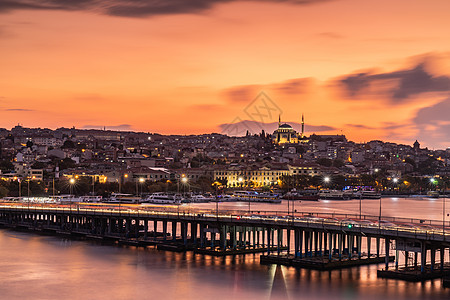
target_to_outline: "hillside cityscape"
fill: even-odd
[[[126,193],[142,196],[157,192],[181,191],[185,192],[221,194],[228,189],[241,189],[285,192],[294,190],[325,189],[361,189],[374,190],[383,194],[425,194],[429,191],[436,191],[445,194],[450,185],[450,149],[432,150],[421,147],[418,141],[408,145],[376,140],[365,143],[350,142],[344,135],[315,135],[305,136],[303,132],[296,134],[289,125],[280,123],[279,128],[272,134],[262,133],[242,136],[229,136],[217,133],[194,135],[164,135],[153,133],[70,128],[46,129],[16,126],[10,130],[0,128],[0,197],[60,195],[64,194],[109,196],[113,193]],[[294,141],[287,135],[279,135],[290,131],[296,136]]]

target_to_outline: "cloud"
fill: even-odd
[[[160,15],[181,14],[187,13],[191,14],[200,13],[210,9],[216,5],[223,3],[238,2],[238,0],[166,0],[162,1],[158,0],[148,0],[146,1],[136,0],[40,0],[0,0],[0,12],[6,12],[23,9],[34,10],[88,10],[103,14],[115,16],[134,17],[148,17]],[[274,3],[281,2],[296,5],[308,5],[325,2],[334,1],[336,0],[251,0],[254,2],[270,2]]]
[[[405,69],[397,71],[385,73],[377,73],[365,72],[348,75],[340,79],[338,84],[345,90],[350,97],[356,97],[377,94],[386,95],[392,104],[405,102],[414,96],[425,93],[434,92],[450,92],[450,76],[436,76],[427,70],[427,62],[423,61],[410,69]]]
[[[123,124],[119,125],[102,126],[98,125],[85,125],[81,128],[86,129],[103,129],[117,131],[131,131],[133,130],[132,125],[128,124]]]
[[[248,120],[241,120],[239,117],[232,122],[219,125],[219,127],[222,133],[230,135],[244,135],[248,131],[252,134],[260,133],[263,129],[267,133],[273,133],[278,127],[278,122],[268,123],[264,123]],[[305,125],[305,132],[310,133],[330,131],[336,130],[336,128],[330,126],[322,125]],[[292,128],[298,132],[302,131],[301,130],[301,124],[294,122],[287,123],[292,126]]]
[[[324,38],[335,39],[343,39],[344,37],[344,36],[338,33],[334,32],[322,32],[317,34],[317,36]]]
[[[413,120],[419,133],[418,136],[418,140],[422,141],[428,144],[438,145],[444,148],[450,147],[450,98],[447,98],[436,104],[431,106],[420,109]]]
[[[31,112],[36,110],[29,109],[15,108],[11,108],[9,109],[3,109],[6,111],[11,111],[26,112]]]
[[[237,86],[224,90],[224,94],[228,102],[235,103],[246,103],[254,100],[255,95],[257,95],[262,91],[266,91],[270,94],[274,93],[275,94],[291,96],[300,95],[306,93],[313,83],[315,79],[309,78],[296,78],[280,82],[264,84],[260,85],[247,85]]]
[[[196,104],[188,107],[189,110],[207,112],[213,112],[217,111],[222,110],[225,108],[227,108],[222,105],[216,104]]]
[[[367,129],[371,130],[376,129],[376,128],[361,124],[346,124],[345,126],[354,128],[359,129]]]

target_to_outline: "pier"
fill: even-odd
[[[261,264],[277,264],[309,269],[330,270],[369,264],[381,264],[385,266],[377,272],[378,277],[417,281],[440,278],[450,275],[450,233],[441,221],[439,229],[437,221],[399,219],[383,222],[372,216],[300,213],[288,214],[280,212],[216,211],[195,209],[183,210],[179,208],[170,207],[99,205],[63,205],[11,203],[0,203],[0,225],[10,228],[31,230],[51,234],[57,234],[141,247],[153,246],[160,250],[177,251],[193,251],[200,254],[218,256],[259,253]],[[423,230],[419,224],[431,224]],[[400,264],[399,256],[404,256],[406,260]]]

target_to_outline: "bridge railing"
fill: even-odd
[[[296,222],[302,222],[307,225],[330,224],[343,227],[348,226],[360,228],[374,228],[377,226],[380,228],[397,228],[400,226],[401,230],[411,231],[416,233],[429,232],[433,234],[440,231],[440,234],[450,234],[450,220],[446,220],[445,223],[441,220],[435,220],[386,216],[362,215],[355,213],[333,213],[298,211],[288,213],[287,211],[245,210],[206,209],[189,207],[173,206],[133,206],[117,204],[111,205],[99,205],[95,206],[80,204],[71,204],[57,205],[55,204],[3,203],[5,207],[20,209],[24,211],[44,209],[47,210],[54,210],[63,213],[91,214],[100,215],[114,214],[133,215],[137,214],[142,216],[158,214],[162,217],[167,216],[181,216],[188,217],[192,219],[202,219],[215,217],[220,219],[239,220],[241,219],[273,221]]]

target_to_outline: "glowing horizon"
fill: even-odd
[[[421,1],[355,0],[261,1],[194,1],[167,0],[163,3],[143,2],[138,6],[132,2],[120,0],[99,1],[87,0],[77,4],[64,3],[56,5],[57,1],[17,0],[0,4],[0,127],[11,128],[19,123],[26,127],[45,127],[54,129],[60,127],[95,127],[170,134],[192,134],[221,132],[225,124],[246,120],[255,121],[244,111],[262,91],[278,106],[284,121],[300,123],[301,113],[305,114],[306,134],[345,134],[351,141],[360,142],[378,139],[412,145],[416,139],[425,147],[444,149],[450,146],[450,57],[449,20],[450,2],[445,0]],[[279,121],[277,114],[258,120],[269,124]]]

